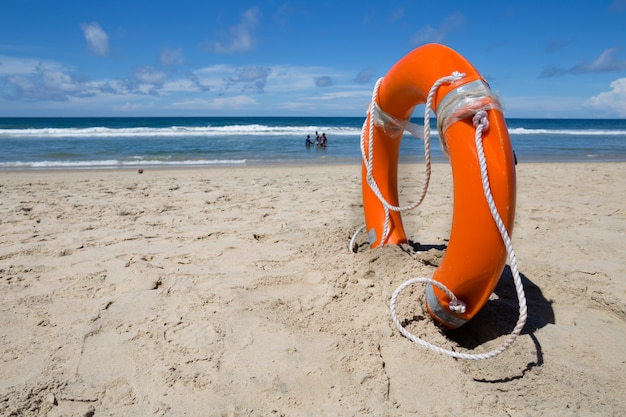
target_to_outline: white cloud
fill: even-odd
[[[165,80],[167,75],[163,72],[156,69],[150,66],[143,66],[141,67],[135,68],[134,73],[135,78],[139,81],[143,83],[157,85],[162,85]]]
[[[339,91],[331,93],[321,94],[323,95],[317,95],[313,97],[309,97],[309,99],[314,100],[326,100],[349,99],[357,98],[359,99],[364,98],[371,99],[372,92],[368,90],[358,90],[354,91]]]
[[[163,88],[167,93],[186,92],[210,92],[210,91],[218,93],[225,91],[230,83],[229,78],[233,76],[234,72],[236,71],[236,67],[221,64],[216,66],[207,67],[185,72],[182,78],[168,80],[164,83]]]
[[[153,66],[136,67],[131,77],[90,80],[77,76],[72,69],[56,63],[33,59],[20,59],[0,56],[0,100],[4,103],[37,103],[42,107],[47,102],[61,102],[72,103],[78,110],[83,111],[89,108],[121,112],[146,112],[167,109],[202,111],[208,110],[227,111],[265,111],[269,108],[283,108],[297,111],[307,108],[314,112],[324,102],[324,108],[350,108],[361,109],[371,96],[371,88],[365,84],[359,85],[354,83],[354,73],[337,71],[327,67],[311,66],[243,66],[215,65],[181,73],[174,78],[165,71]],[[316,77],[326,76],[335,83],[321,90],[315,84]]]
[[[222,53],[243,52],[247,51],[253,48],[255,41],[251,33],[256,27],[258,23],[258,17],[259,13],[257,8],[251,8],[243,14],[241,22],[237,25],[230,28],[230,38],[227,43],[215,42],[212,48],[214,52]]]
[[[611,91],[601,93],[589,99],[588,102],[589,106],[599,109],[608,111],[618,117],[626,117],[626,78],[620,78],[610,83]]]
[[[70,101],[74,98],[84,98],[89,97],[96,101],[96,96],[157,95],[165,82],[167,74],[149,66],[140,67],[134,70],[135,79],[106,79],[91,81],[75,75],[73,69],[51,61],[0,56],[0,96],[12,101],[36,102],[43,102],[47,101],[60,102]]]
[[[373,79],[375,75],[375,71],[371,68],[367,68],[363,70],[362,70],[355,76],[354,81],[355,82],[359,84],[365,84],[370,83]]]
[[[439,27],[434,27],[427,25],[418,31],[413,38],[413,43],[418,45],[431,42],[442,42],[450,32],[457,30],[465,24],[465,17],[460,13],[455,13],[445,18]]]
[[[226,65],[213,65],[215,66],[201,68],[187,74],[187,78],[191,80],[197,87],[204,91],[222,92],[235,90],[240,92],[247,91],[255,91],[261,93],[266,92],[266,86],[272,81],[276,84],[280,84],[284,86],[285,79],[281,79],[280,82],[276,82],[277,71],[274,67],[262,66],[246,66],[238,67]],[[307,87],[313,87],[310,79]],[[281,73],[284,70],[278,69]]]
[[[239,95],[240,96],[229,97],[225,97],[217,98],[211,101],[209,108],[214,109],[239,109],[255,105],[257,102],[255,99],[249,96]]]
[[[113,111],[134,112],[154,108],[155,103],[154,102],[142,103],[134,103],[126,102],[126,103],[120,106],[113,106]]]
[[[176,79],[168,80],[163,84],[161,91],[166,94],[173,93],[187,93],[194,92],[198,91],[198,87],[191,80],[187,78],[180,78]]]
[[[159,57],[159,61],[164,67],[168,67],[178,65],[182,65],[184,62],[183,52],[181,48],[175,49],[164,48],[160,53]]]
[[[316,77],[330,77],[335,83],[335,87],[340,87],[338,80],[353,84],[353,73],[345,73],[324,67],[312,66],[247,66],[239,67],[221,64],[193,70],[194,82],[200,82],[212,91],[218,93],[222,93],[229,90],[246,91],[260,91],[273,94],[284,93],[297,93],[304,90],[316,88]],[[259,87],[259,83],[263,83],[261,91]]]
[[[593,62],[587,66],[582,67],[583,72],[599,72],[616,71],[620,71],[626,69],[626,61],[622,61],[616,60],[614,56],[617,51],[617,48],[610,48],[603,51],[597,59]]]
[[[49,89],[55,89],[64,92],[73,93],[80,89],[80,85],[69,75],[60,71],[54,71],[46,70],[41,72],[41,78],[45,87]]]
[[[272,71],[271,68],[264,66],[247,66],[245,67],[241,67],[234,70],[232,75],[228,79],[228,87],[233,86],[240,89],[242,91],[251,90],[259,92],[263,92],[268,78]]]
[[[268,84],[265,91],[276,93],[285,93],[303,90],[310,89],[315,87],[315,77],[328,72],[327,69],[320,67],[307,67],[285,66],[273,66],[272,72],[268,78]]]
[[[210,100],[202,99],[193,99],[176,102],[171,104],[171,107],[187,110],[204,110],[208,109],[213,110],[238,110],[253,106],[257,104],[257,102],[253,97],[242,95],[231,97],[221,97]]]
[[[334,83],[332,77],[328,76],[318,76],[314,78],[315,80],[315,85],[318,87],[329,87],[333,85]]]
[[[74,77],[68,69],[54,63],[32,60],[7,60],[9,64],[6,69],[12,72],[5,72],[4,83],[0,84],[0,95],[14,100],[37,101],[66,101],[71,97],[92,97],[96,92],[92,84],[85,82]]]
[[[203,83],[197,75],[192,71],[188,71],[185,75],[186,77],[196,89],[207,92],[211,90],[209,86],[203,84]]]
[[[584,61],[579,62],[578,64],[570,68],[550,67],[545,68],[540,74],[539,78],[546,78],[568,74],[580,74],[595,73],[616,72],[626,70],[626,60],[620,60],[615,58],[615,55],[619,48],[610,48],[605,50],[591,63]]]
[[[217,64],[206,67],[203,67],[196,70],[195,71],[195,72],[200,73],[216,73],[231,72],[235,67],[231,66],[233,65],[225,64]]]
[[[97,22],[93,22],[88,24],[81,24],[82,29],[88,46],[91,51],[95,54],[99,56],[106,56],[109,51],[109,46],[108,37],[107,33],[103,30]]]
[[[55,62],[29,58],[16,58],[8,56],[0,56],[0,75],[17,74],[33,74],[37,72],[39,68],[44,67],[48,69],[61,70],[67,67]]]
[[[276,105],[276,108],[288,110],[293,111],[309,111],[313,110],[317,108],[317,104],[312,102],[304,101],[286,101]]]

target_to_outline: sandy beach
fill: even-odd
[[[363,223],[359,165],[263,166],[165,170],[0,171],[0,416],[624,416],[626,411],[626,163],[522,163],[517,166],[518,196],[513,242],[527,294],[530,319],[512,348],[485,362],[456,360],[424,349],[403,337],[391,322],[388,299],[399,284],[413,277],[430,277],[444,253],[452,212],[450,166],[435,164],[429,193],[423,205],[403,217],[411,247],[368,248],[365,234],[358,237],[358,253],[347,250],[352,233]],[[456,351],[479,353],[498,347],[515,325],[518,307],[508,267],[494,295],[478,316],[459,330],[445,332],[435,325],[423,308],[424,287],[416,286],[404,293],[398,309],[412,332],[433,343]],[[400,166],[401,201],[414,201],[421,189],[422,165]]]

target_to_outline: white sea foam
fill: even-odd
[[[131,161],[109,160],[62,161],[26,161],[0,162],[0,169],[19,168],[38,168],[42,169],[59,168],[115,168],[128,167],[151,166],[203,166],[226,165],[239,165],[247,163],[247,159],[239,159],[237,160],[192,160],[174,161],[152,160],[137,160]]]
[[[177,126],[162,128],[137,127],[133,128],[112,128],[100,127],[76,128],[0,129],[0,137],[9,138],[80,138],[91,137],[95,138],[118,137],[206,137],[217,136],[221,137],[228,136],[294,136],[313,135],[315,131],[329,135],[340,136],[360,135],[360,128],[339,127],[301,126],[272,126],[257,124],[245,125],[207,126],[202,127],[186,126]]]
[[[145,137],[149,138],[186,137],[216,137],[239,136],[299,136],[314,135],[315,131],[331,136],[357,136],[361,135],[361,129],[352,127],[290,126],[273,126],[258,124],[248,125],[202,126],[177,126],[161,128],[140,127],[126,128],[91,127],[87,128],[38,128],[16,129],[0,129],[0,138],[37,138],[41,139],[50,138],[94,138]],[[542,135],[607,136],[626,136],[626,130],[582,129],[537,129],[520,127],[508,129],[511,135]],[[436,129],[431,134],[436,137]]]
[[[542,129],[520,128],[509,128],[509,134],[514,135],[558,135],[569,136],[567,135],[576,136],[615,136],[626,135],[626,130],[609,130],[587,129]]]

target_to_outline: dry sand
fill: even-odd
[[[395,288],[410,277],[432,276],[448,237],[452,208],[450,166],[437,164],[425,204],[405,216],[405,229],[414,246],[407,251],[395,246],[369,250],[362,234],[358,254],[348,252],[349,237],[362,222],[359,165],[147,170],[6,172],[0,172],[0,416],[449,416],[626,416],[626,163],[581,164],[518,164],[518,205],[513,241],[529,300],[529,319],[524,332],[511,348],[492,360],[473,362],[453,359],[421,348],[400,335],[391,321],[387,302]],[[423,311],[423,287],[413,287],[403,295],[398,309],[411,331],[433,343],[463,352],[485,352],[499,345],[516,322],[517,306],[508,267],[494,297],[474,320],[456,332],[442,332]],[[419,195],[422,166],[401,166],[401,200],[408,203]]]

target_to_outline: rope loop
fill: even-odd
[[[497,348],[484,354],[468,354],[456,352],[433,345],[413,335],[404,328],[397,318],[395,307],[397,297],[401,291],[409,285],[416,282],[426,282],[443,289],[442,284],[430,279],[416,279],[410,280],[399,286],[394,293],[390,301],[390,307],[392,319],[401,333],[413,342],[436,352],[460,359],[475,360],[481,360],[495,357],[510,347],[520,334],[527,320],[527,304],[525,294],[514,251],[509,234],[498,212],[491,191],[487,170],[487,164],[482,143],[483,139],[482,132],[488,129],[489,123],[486,110],[478,110],[473,118],[473,123],[476,128],[475,141],[480,167],[483,192],[494,221],[499,231],[506,249],[512,273],[519,306],[518,320],[513,330],[502,344]],[[444,290],[450,299],[449,307],[451,311],[461,315],[466,307],[454,297],[450,296],[451,291]]]

